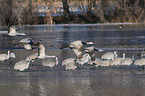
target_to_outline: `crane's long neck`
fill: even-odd
[[[118,56],[116,51],[114,51],[115,58],[119,57]]]
[[[9,60],[10,55],[10,51],[8,50],[7,60],[8,58]]]
[[[123,59],[125,59],[125,53],[123,53]]]
[[[25,66],[29,67],[31,61],[29,57],[26,58],[27,65]]]
[[[45,58],[45,47],[41,44],[40,46],[39,44],[38,51],[38,56],[41,58]]]

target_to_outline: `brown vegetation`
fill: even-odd
[[[12,24],[16,25],[27,24],[58,24],[70,23],[68,24],[79,23],[83,24],[86,23],[109,23],[114,22],[112,23],[119,22],[144,22],[145,20],[145,16],[144,18],[145,13],[144,8],[145,10],[145,1],[143,0],[60,0],[62,1],[58,0],[0,0],[0,26],[4,26],[6,25],[8,26]],[[40,5],[45,6],[47,6],[47,9],[45,9],[45,16],[39,16],[35,14],[38,12],[38,8]],[[71,14],[69,7],[71,4],[75,9],[76,7],[80,8],[82,14]],[[58,6],[59,8],[62,4],[63,8],[63,13],[64,15],[57,16],[53,16],[54,13],[59,13]],[[88,5],[87,10],[86,12],[85,9],[84,5]]]

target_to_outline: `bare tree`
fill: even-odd
[[[145,17],[144,19],[145,13],[145,0],[139,0],[138,6],[139,4],[140,8],[140,11],[141,9],[140,15],[139,15],[137,20],[141,22],[145,22]]]
[[[42,5],[45,7],[44,13],[46,13],[44,19],[44,24],[51,24],[51,25],[56,23],[53,21],[53,16],[56,12],[57,14],[57,9],[60,5],[61,4],[57,4],[56,1],[57,0],[45,0],[44,2],[46,3]],[[38,2],[41,3],[43,2]]]
[[[33,5],[32,4],[32,0],[29,0],[28,8],[27,17],[27,24],[29,25],[31,23],[32,15],[32,9]]]
[[[0,10],[0,14],[1,12],[0,17],[0,25],[4,25],[2,26],[8,25],[6,26],[18,24],[20,25],[21,24],[25,24],[26,22],[27,20],[28,22],[28,18],[25,13],[26,13],[26,10],[28,14],[27,8],[29,8],[27,5],[27,1],[25,0],[1,0],[0,3],[0,8],[1,6]],[[31,4],[30,5],[31,7]]]
[[[102,10],[104,10],[102,4],[107,2],[103,2],[102,0],[94,0],[93,4],[94,10],[94,16],[95,14],[98,18],[99,16],[100,22],[106,22],[104,15],[104,11]]]
[[[8,25],[12,24],[13,18],[12,19],[13,13],[13,9],[12,11],[13,5],[13,0],[1,0],[0,3],[0,8],[1,6],[0,10],[0,14],[1,12],[0,17],[0,25]]]
[[[64,16],[68,18],[70,16],[69,7],[67,1],[68,0],[62,0],[64,13]]]
[[[56,20],[56,22],[69,23],[77,22],[78,23],[83,23],[87,22],[88,23],[101,22],[105,23],[106,22],[145,22],[145,0],[0,0],[0,26],[6,26],[18,24],[37,24],[38,20],[44,20],[40,22],[46,24],[55,24],[54,20]],[[45,17],[40,17],[34,13],[37,13],[39,9],[38,7],[43,5],[48,7],[45,9],[41,9],[44,10],[45,10]],[[73,10],[72,5],[70,8],[72,8],[74,13],[80,8],[82,14],[76,15],[78,14],[71,16],[69,8],[69,4],[72,4],[74,8]],[[63,6],[64,17],[67,17],[62,19],[62,17],[59,18],[55,17],[54,19],[53,15],[56,13],[62,12],[62,8],[61,3]],[[88,6],[86,11],[86,5]],[[93,12],[94,10],[94,14]]]

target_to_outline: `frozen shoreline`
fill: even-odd
[[[32,25],[14,25],[17,26],[28,26],[26,27],[31,26],[95,26],[108,25],[138,25],[139,24],[144,25],[144,23],[97,23],[93,24],[53,24],[55,25],[46,24]],[[1,27],[9,27],[7,26],[0,26]]]
[[[105,25],[131,25],[140,24],[144,24],[142,23],[97,23],[95,24],[58,24],[52,25],[48,24],[36,25],[20,25],[23,26],[92,26]],[[19,26],[19,25],[18,24],[18,26]]]

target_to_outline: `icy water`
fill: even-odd
[[[110,24],[102,25],[104,24],[88,25],[75,24],[73,25],[60,25],[48,26],[44,25],[38,26],[16,26],[18,32],[23,32],[27,34],[26,36],[18,36],[14,37],[6,36],[5,37],[4,32],[1,32],[0,37],[0,53],[5,53],[9,50],[16,54],[16,59],[12,59],[12,62],[9,60],[3,63],[0,62],[0,95],[3,96],[145,96],[145,70],[138,66],[131,66],[109,67],[98,67],[90,66],[86,65],[81,68],[71,71],[66,71],[64,67],[61,66],[61,62],[66,58],[75,57],[72,51],[68,48],[64,49],[59,49],[60,45],[61,47],[63,43],[69,43],[75,40],[81,40],[85,42],[90,41],[94,42],[94,47],[101,48],[105,51],[101,52],[96,52],[96,57],[100,58],[103,53],[116,50],[118,52],[118,56],[122,58],[122,53],[125,52],[127,57],[133,56],[137,59],[140,58],[140,54],[143,49],[144,51],[145,45],[145,26],[142,24]],[[42,44],[46,47],[46,55],[55,55],[59,57],[59,64],[51,69],[47,67],[42,66],[42,60],[35,60],[33,64],[30,65],[29,69],[23,72],[20,72],[13,69],[14,64],[19,61],[26,58],[29,55],[37,52],[37,47],[34,47],[34,50],[30,51],[26,51],[21,44],[14,46],[14,44],[19,40],[26,37],[30,37],[35,40],[42,40]],[[0,29],[6,29],[5,27]]]

